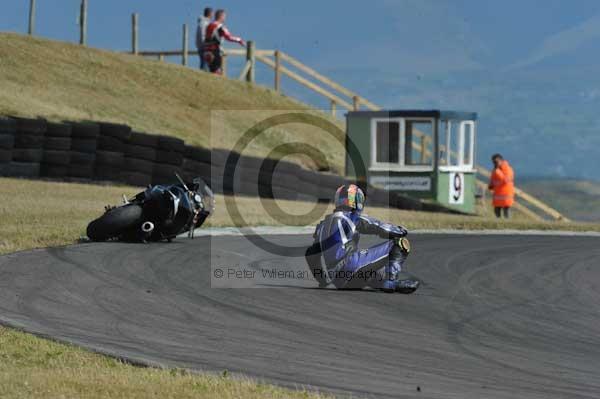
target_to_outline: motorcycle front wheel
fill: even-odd
[[[138,205],[134,204],[130,204],[108,210],[99,218],[91,222],[87,228],[87,236],[94,241],[105,241],[119,236],[142,222],[142,208]]]

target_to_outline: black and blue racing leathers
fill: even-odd
[[[396,281],[408,254],[407,250],[402,248],[398,243],[398,239],[405,237],[408,233],[406,229],[363,215],[359,212],[336,210],[317,225],[314,234],[314,246],[318,247],[324,263],[320,271],[314,268],[313,273],[322,285],[333,284],[340,289],[371,287],[377,289],[392,290],[396,288]],[[377,235],[387,240],[381,244],[365,249],[359,249],[358,244],[361,233]]]

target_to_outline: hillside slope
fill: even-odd
[[[71,44],[9,33],[0,33],[0,114],[43,117],[50,119],[97,120],[127,123],[138,130],[174,135],[192,144],[218,148],[230,148],[240,134],[254,123],[281,111],[299,110],[313,112],[309,107],[266,88],[251,86],[243,82],[223,78],[180,66],[129,55],[87,48]],[[342,145],[318,129],[298,124],[288,124],[268,131],[253,143],[244,154],[265,155],[279,144],[301,140],[318,148],[328,157],[327,162],[334,171],[341,171],[344,150]],[[320,113],[324,117],[342,127],[338,122]],[[211,133],[211,115],[213,129]]]
[[[600,182],[571,179],[552,179],[533,178],[529,179],[524,179],[520,182],[520,186],[532,194],[545,199],[552,206],[569,217],[574,220],[596,222],[600,221]]]

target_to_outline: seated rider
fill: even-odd
[[[410,251],[410,244],[406,237],[408,233],[404,228],[379,221],[362,214],[365,198],[363,191],[355,184],[338,187],[335,196],[335,210],[317,225],[314,234],[314,244],[306,251],[306,258],[313,275],[322,287],[332,284],[339,289],[355,289],[369,287],[387,292],[412,293],[419,287],[419,280],[399,280],[399,274]],[[358,245],[360,233],[377,235],[387,240],[382,243],[366,249],[359,249]]]

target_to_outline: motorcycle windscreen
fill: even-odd
[[[204,205],[204,211],[210,214],[212,214],[214,210],[214,194],[210,187],[204,182],[204,180],[198,177],[194,179],[193,178],[193,182],[196,192],[200,194],[202,197]]]

